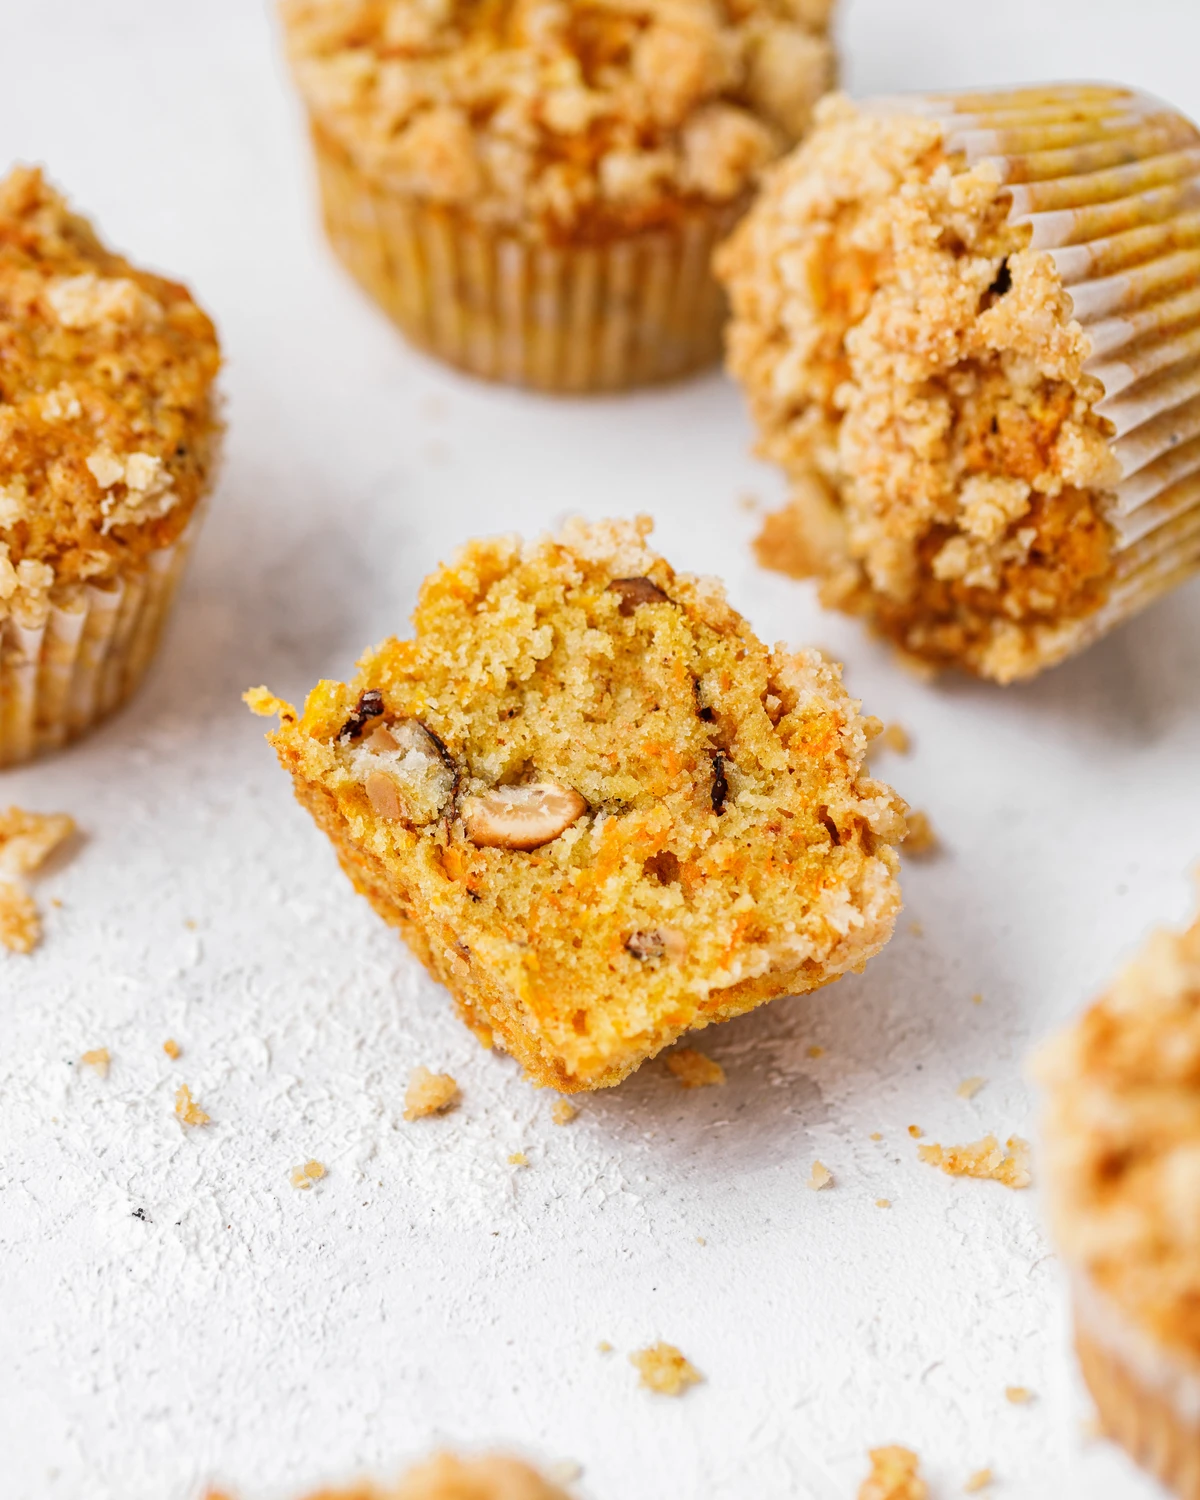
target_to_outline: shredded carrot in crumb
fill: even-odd
[[[211,1123],[211,1118],[193,1098],[189,1087],[185,1083],[177,1089],[175,1097],[175,1115],[185,1126],[203,1126]]]

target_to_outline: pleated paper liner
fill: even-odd
[[[716,363],[720,356],[725,301],[710,268],[713,252],[743,205],[687,210],[672,229],[634,234],[599,244],[555,245],[525,239],[370,180],[315,126],[313,136],[326,228],[335,251],[351,273],[418,347],[479,377],[561,394],[612,391],[674,379]]]
[[[61,747],[83,734],[123,703],[138,686],[152,658],[201,516],[198,511],[175,545],[150,553],[144,565],[112,583],[75,585],[52,591],[48,602],[37,615],[0,621],[0,768],[12,766]]]
[[[1109,599],[1096,618],[1077,622],[1072,650],[1132,614],[1200,568],[1200,130],[1182,115],[1150,97],[1114,86],[1078,84],[993,92],[902,96],[868,102],[868,111],[930,117],[942,127],[944,147],[970,164],[994,163],[1011,198],[1010,225],[1028,228],[1030,247],[1049,254],[1092,348],[1084,369],[1104,388],[1095,410],[1112,425],[1112,445],[1122,473],[1106,517],[1116,536],[1115,576]]]

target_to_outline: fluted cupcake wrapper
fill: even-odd
[[[1078,622],[1071,650],[1127,617],[1200,568],[1200,130],[1157,99],[1116,87],[1082,84],[996,92],[927,95],[874,100],[864,107],[874,113],[905,113],[933,119],[942,127],[944,148],[974,164],[993,163],[1011,198],[1009,224],[1028,228],[1030,248],[1049,254],[1092,349],[1084,370],[1104,387],[1095,411],[1112,425],[1112,448],[1122,473],[1106,517],[1117,539],[1116,574],[1108,602],[1095,617]]]
[[[586,244],[553,244],[527,239],[370,179],[316,126],[313,137],[326,228],[335,251],[351,273],[419,348],[482,378],[559,393],[612,391],[674,379],[715,363],[720,355],[725,302],[711,270],[712,251],[733,223],[741,205],[683,210],[674,226]]]
[[[0,620],[0,768],[10,767],[59,748],[79,737],[127,700],[140,683],[151,660],[201,518],[198,510],[175,545],[150,553],[143,565],[106,584],[71,585],[52,591],[46,605],[33,617]]]

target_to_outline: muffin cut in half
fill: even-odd
[[[423,585],[412,640],[389,640],[365,657],[352,684],[322,682],[309,696],[302,717],[261,688],[247,697],[257,711],[282,715],[271,740],[303,803],[332,839],[346,873],[453,994],[463,1017],[485,1043],[506,1047],[537,1082],[570,1092],[614,1084],[685,1031],[729,1018],[775,997],[812,989],[864,964],[888,939],[899,907],[894,844],[904,836],[903,802],[864,772],[867,728],[840,683],[840,670],[814,652],[769,651],[730,607],[716,581],[677,574],[645,545],[651,522],[570,523],[559,537],[524,545],[512,537],[473,542]]]
[[[834,73],[828,22],[832,0],[491,0],[373,0],[283,0],[282,11],[293,68],[308,111],[326,223],[333,246],[349,270],[418,346],[477,375],[552,391],[608,390],[673,378],[718,359],[724,306],[709,264],[713,248],[743,209],[762,167],[799,139]]]
[[[757,550],[766,565],[820,580],[823,602],[864,616],[906,653],[936,667],[957,665],[1002,683],[1030,676],[1074,653],[1200,567],[1200,131],[1165,105],[1118,87],[1075,85],[1006,92],[824,101],[809,140],[773,172],[761,199],[720,253],[719,267],[732,299],[729,366],[746,387],[765,455],[781,463],[793,484],[790,505],[767,522]]]
[[[1082,1368],[1107,1433],[1184,1500],[1200,1500],[1200,917],[1185,932],[1156,932],[1140,955],[1072,1029],[1041,1050],[1035,1068],[1049,1095],[1043,1129],[1047,1193],[1054,1234],[1070,1277],[1075,1313],[1076,1342]]]
[[[0,768],[63,745],[89,729],[135,690],[152,656],[214,473],[221,431],[214,385],[221,358],[213,326],[182,285],[138,269],[106,247],[35,169],[17,168],[0,182]]]

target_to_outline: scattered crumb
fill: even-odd
[[[701,1246],[706,1246],[707,1242],[706,1238],[701,1236],[696,1236],[696,1243]]]
[[[1006,1399],[1011,1403],[1017,1405],[1029,1404],[1036,1399],[1034,1392],[1024,1386],[1006,1386],[1005,1391]]]
[[[507,1159],[509,1164],[518,1167],[529,1167],[529,1160],[525,1152],[514,1152],[509,1155]]]
[[[291,706],[278,698],[263,686],[247,689],[241,696],[253,714],[264,717],[271,717],[278,714],[282,717],[285,711],[292,712]]]
[[[553,1105],[551,1113],[553,1123],[561,1126],[567,1124],[576,1117],[579,1112],[577,1108],[565,1099],[560,1099]]]
[[[909,924],[908,930],[912,936],[917,937],[923,936],[924,932],[923,924],[918,920],[914,919]]]
[[[862,730],[868,743],[872,743],[884,733],[884,722],[875,715],[866,715],[862,721]]]
[[[979,1005],[983,1003],[983,998],[982,993],[974,993],[971,998],[973,1004]]]
[[[940,846],[940,841],[933,829],[927,814],[921,811],[911,811],[907,816],[908,834],[902,846],[904,853],[917,857],[935,854]]]
[[[0,812],[0,869],[11,875],[27,875],[37,870],[57,847],[74,833],[76,824],[68,814],[44,814],[29,812],[11,805],[6,812]]]
[[[36,905],[30,896],[17,884],[8,880],[0,879],[0,945],[14,953],[29,955],[37,945],[41,936],[41,925]]]
[[[738,497],[737,505],[743,512],[754,513],[760,510],[762,503],[759,497],[749,492],[744,492]]]
[[[994,1135],[988,1135],[979,1141],[964,1146],[948,1147],[932,1144],[918,1148],[921,1159],[951,1175],[993,1180],[1013,1189],[1027,1188],[1031,1181],[1028,1143],[1019,1137],[1011,1136],[1006,1143],[1007,1156]]]
[[[812,1059],[818,1058],[824,1055],[825,1050],[822,1046],[816,1045],[810,1045],[807,1050],[807,1056]]]
[[[891,1206],[891,1200],[884,1198],[875,1199],[875,1206],[882,1209],[889,1209]]]
[[[881,1132],[876,1131],[871,1133],[869,1138],[873,1141],[877,1142],[882,1141],[883,1137]]]
[[[203,1126],[211,1123],[211,1118],[193,1098],[190,1088],[186,1084],[179,1087],[175,1096],[175,1115],[185,1126]]]
[[[182,1050],[179,1043],[175,1040],[170,1038],[163,1042],[162,1051],[173,1060],[177,1060],[181,1055]]]
[[[880,737],[880,742],[886,748],[900,755],[907,755],[911,749],[911,739],[908,733],[901,724],[895,722],[887,724]]]
[[[1106,1440],[1107,1435],[1104,1424],[1096,1414],[1080,1422],[1080,1437],[1087,1442]]]
[[[911,1124],[907,1127],[909,1136],[915,1139],[920,1138],[924,1133],[921,1127],[915,1124]]]
[[[612,1353],[614,1347],[608,1340],[601,1340],[597,1345],[597,1351],[603,1354]]]
[[[702,1382],[704,1378],[690,1363],[678,1348],[662,1341],[630,1355],[630,1361],[639,1371],[641,1385],[662,1395],[679,1396],[691,1385]]]
[[[900,1446],[890,1446],[869,1451],[872,1469],[860,1488],[858,1500],[928,1500],[928,1488],[918,1474],[919,1462],[917,1455],[910,1450]]]
[[[583,1466],[573,1459],[562,1459],[549,1465],[546,1470],[546,1478],[551,1484],[566,1485],[576,1482],[583,1475]]]
[[[724,1069],[716,1062],[697,1050],[689,1047],[682,1047],[669,1054],[665,1060],[667,1069],[675,1076],[683,1087],[688,1089],[714,1085],[723,1085],[726,1081]]]
[[[61,899],[57,897],[53,897],[50,901],[51,907],[57,910],[63,909],[63,903]]]
[[[318,1181],[324,1178],[327,1172],[326,1167],[319,1161],[312,1159],[293,1169],[290,1175],[290,1182],[293,1187],[302,1190],[308,1190]]]
[[[976,1075],[964,1079],[958,1086],[956,1091],[958,1096],[967,1100],[972,1099],[986,1084],[986,1078]]]
[[[459,1091],[456,1080],[450,1074],[435,1074],[423,1066],[418,1066],[412,1070],[405,1097],[404,1119],[410,1121],[446,1111],[458,1101]]]
[[[985,1468],[975,1472],[968,1478],[963,1487],[965,1493],[977,1493],[990,1486],[995,1481],[991,1468]]]
[[[806,1184],[813,1191],[820,1190],[833,1183],[833,1174],[817,1159],[812,1165],[810,1176]]]
[[[194,919],[189,918],[185,920],[184,925],[186,930],[195,931],[198,929],[198,922]]]
[[[80,1059],[81,1063],[94,1069],[101,1078],[107,1078],[110,1069],[111,1057],[108,1049],[103,1047],[85,1052]]]

